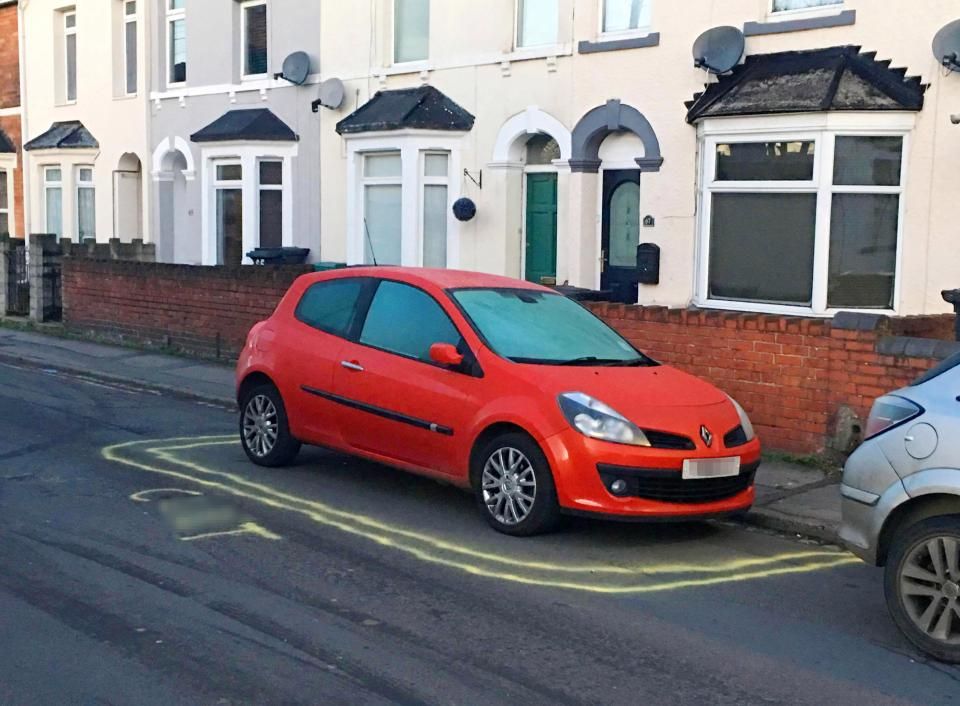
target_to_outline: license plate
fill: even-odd
[[[682,478],[686,480],[693,480],[739,476],[740,470],[740,457],[731,458],[707,459],[692,460],[688,459],[684,461]]]

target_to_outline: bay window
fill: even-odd
[[[365,242],[363,264],[402,265],[402,166],[401,155],[398,151],[366,154],[363,158],[363,226]]]
[[[11,173],[6,169],[0,169],[0,236],[10,235],[10,198],[11,198],[9,177]]]
[[[559,0],[518,0],[517,11],[517,48],[530,48],[554,45],[558,43],[559,29]]]
[[[424,154],[424,169],[422,185],[423,194],[422,203],[423,267],[443,268],[447,267],[447,223],[449,210],[448,205],[448,168],[449,158],[446,153],[435,153],[429,152]]]
[[[429,53],[430,0],[394,0],[394,63],[402,63],[428,60]]]
[[[762,311],[790,311],[824,314],[840,309],[872,309],[890,311],[896,308],[896,283],[903,190],[905,134],[836,129],[708,136],[704,143],[704,197],[702,221],[699,299],[703,304]]]
[[[648,30],[651,22],[651,0],[602,0],[602,23],[601,30],[603,34],[640,33]]]
[[[259,246],[265,248],[277,248],[283,246],[283,160],[265,159],[259,162]]]
[[[62,169],[58,166],[50,166],[43,169],[43,180],[44,186],[43,190],[44,214],[44,229],[47,234],[53,234],[59,238],[63,235],[62,220]]]
[[[88,166],[81,166],[76,168],[77,230],[79,242],[96,238],[95,193],[95,188],[93,178],[93,168]]]

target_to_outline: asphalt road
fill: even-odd
[[[269,472],[250,466],[234,438],[234,416],[222,409],[0,364],[0,704],[384,704],[946,704],[960,701],[960,670],[926,661],[907,646],[883,608],[880,574],[835,549],[731,526],[618,525],[577,520],[555,536],[511,540],[490,531],[462,492],[388,469],[309,449],[294,469]]]

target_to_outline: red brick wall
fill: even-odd
[[[20,106],[19,42],[18,35],[18,16],[17,3],[0,6],[0,108],[14,108]],[[16,217],[15,233],[23,238],[24,233],[23,208],[23,186],[22,169],[18,166],[13,175],[13,198]],[[22,165],[21,140],[21,124],[19,116],[0,117],[0,127],[15,145],[18,152],[18,165]]]
[[[109,338],[214,357],[234,358],[243,345],[252,324],[269,317],[294,279],[308,269],[301,267],[245,267],[238,270],[222,268],[146,263],[100,261],[68,257],[63,260],[63,321],[69,329],[94,332]]]
[[[951,341],[955,340],[955,314],[924,316],[916,316],[904,317],[892,320],[893,330],[896,335]]]
[[[845,330],[833,326],[829,320],[749,314],[675,310],[662,308],[601,304],[591,307],[635,345],[663,363],[670,364],[715,383],[737,399],[745,407],[767,447],[797,453],[815,453],[824,450],[833,434],[837,411],[843,406],[849,406],[865,421],[875,397],[907,384],[938,362],[935,358],[881,355],[878,344],[893,333],[890,321],[884,320],[876,329],[867,331]]]

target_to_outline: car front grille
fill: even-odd
[[[616,496],[621,497],[634,497],[655,501],[684,504],[700,504],[721,501],[738,495],[753,485],[759,463],[742,467],[739,476],[723,478],[684,480],[680,470],[641,469],[599,464],[598,470],[605,487],[609,489],[615,480],[623,480],[626,484],[626,490]]]
[[[650,443],[652,448],[672,450],[694,450],[696,447],[693,441],[689,438],[685,436],[656,431],[644,430],[644,433]]]

